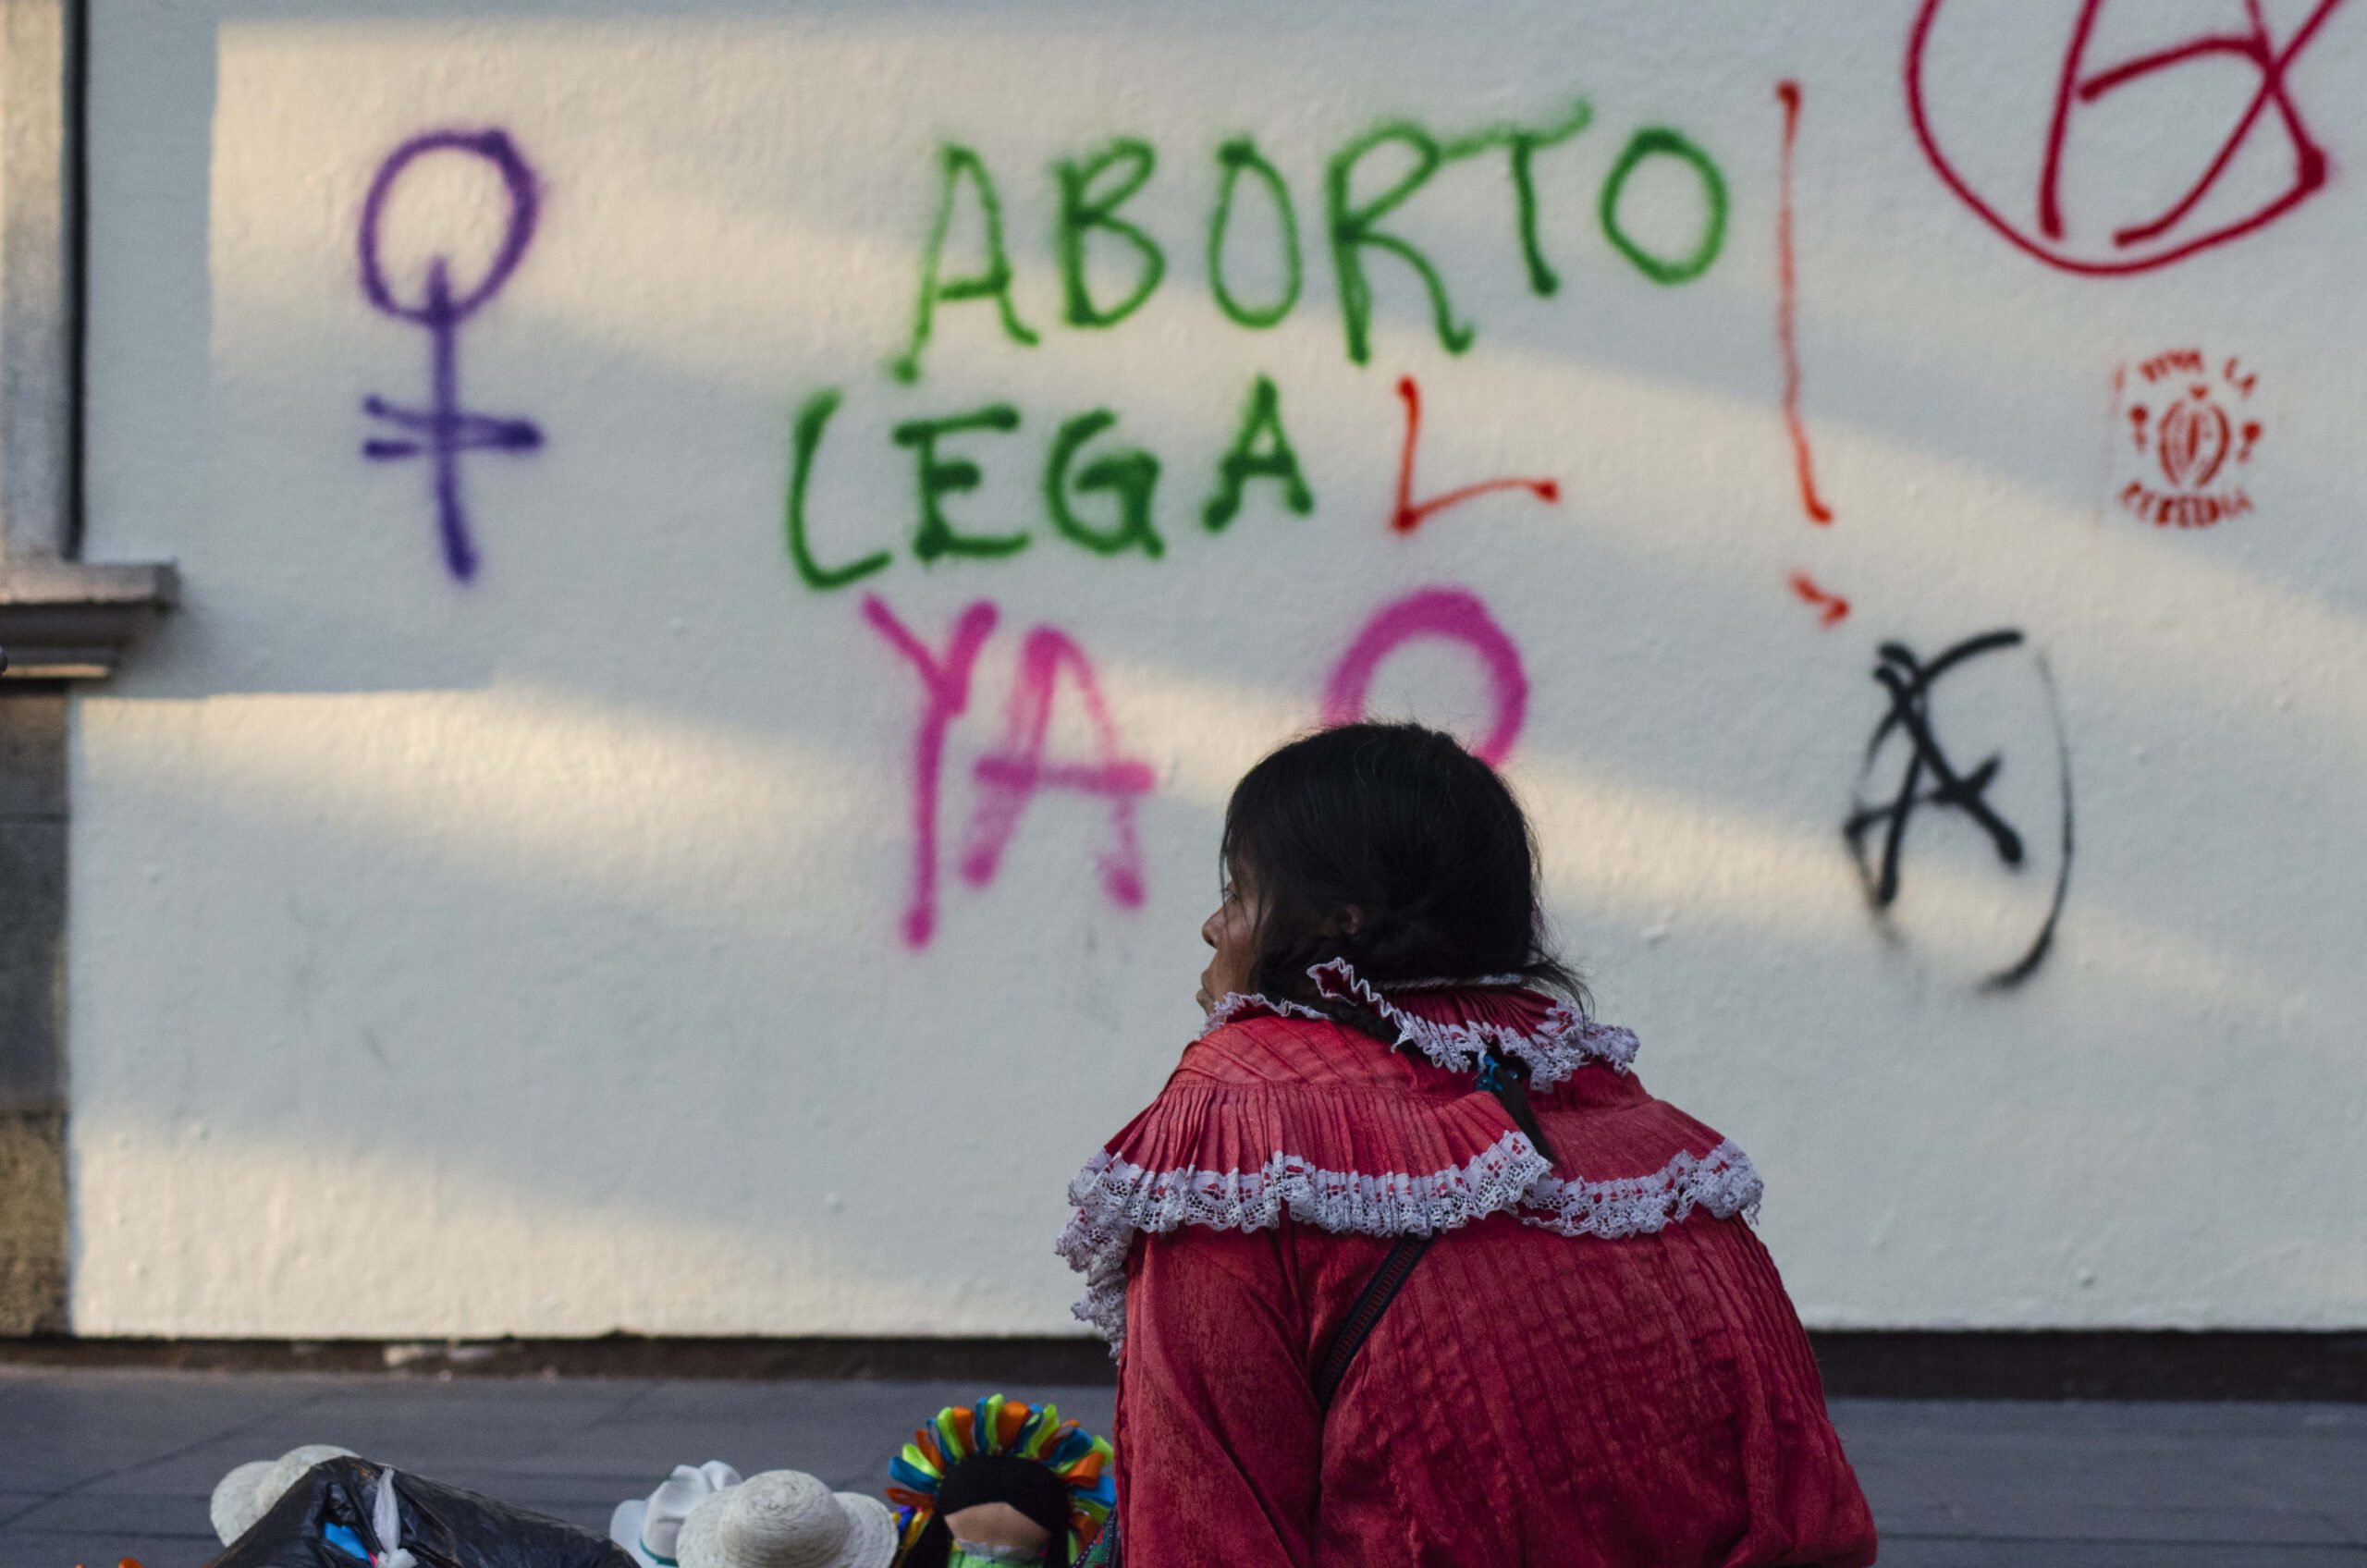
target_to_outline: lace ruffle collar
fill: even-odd
[[[1615,1097],[1621,1109],[1592,1135],[1556,1140],[1572,1162],[1557,1171],[1478,1087],[1443,1098],[1331,1087],[1321,1099],[1272,1092],[1271,1080],[1221,1083],[1202,1072],[1181,1077],[1081,1170],[1068,1191],[1076,1210],[1057,1248],[1087,1285],[1075,1313],[1114,1345],[1123,1338],[1125,1264],[1134,1238],[1195,1226],[1254,1231],[1286,1218],[1327,1231],[1381,1236],[1440,1233],[1502,1213],[1563,1235],[1613,1239],[1650,1233],[1701,1211],[1724,1220],[1757,1210],[1762,1183],[1742,1149],[1625,1080]],[[1532,1087],[1548,1090],[1590,1062],[1625,1074],[1637,1048],[1632,1033],[1588,1023],[1576,1009],[1525,990],[1518,976],[1379,988],[1337,962],[1310,971],[1319,996],[1368,1007],[1400,1032],[1398,1041],[1447,1072],[1472,1072],[1490,1047],[1529,1063]],[[1337,1022],[1312,1005],[1257,996],[1228,996],[1210,1014],[1202,1040],[1241,1019],[1264,1016]],[[1274,1047],[1246,1040],[1234,1060],[1271,1065]],[[1547,1107],[1544,1118],[1586,1117],[1583,1109]]]
[[[1640,1045],[1632,1031],[1596,1023],[1565,1001],[1554,1000],[1534,1024],[1514,1024],[1483,1018],[1440,1019],[1397,1005],[1381,988],[1357,975],[1346,960],[1332,960],[1306,971],[1320,997],[1363,1005],[1399,1031],[1394,1046],[1413,1047],[1434,1065],[1449,1072],[1476,1072],[1489,1048],[1523,1060],[1529,1068],[1532,1089],[1547,1091],[1588,1063],[1600,1063],[1623,1073],[1629,1071]],[[1201,1038],[1239,1019],[1262,1014],[1336,1023],[1319,1009],[1292,999],[1231,992],[1209,1011]],[[1502,975],[1466,980],[1429,980],[1390,985],[1389,992],[1422,994],[1465,989],[1502,989],[1524,985],[1521,975]]]
[[[1076,1209],[1055,1250],[1085,1280],[1085,1293],[1072,1311],[1115,1350],[1125,1338],[1125,1261],[1138,1233],[1166,1234],[1189,1225],[1248,1231],[1275,1227],[1283,1216],[1328,1231],[1388,1237],[1441,1233],[1502,1212],[1566,1237],[1629,1238],[1656,1232],[1700,1210],[1723,1220],[1757,1214],[1764,1185],[1746,1153],[1727,1139],[1699,1154],[1680,1148],[1657,1168],[1637,1175],[1599,1180],[1561,1180],[1524,1135],[1513,1131],[1465,1162],[1421,1173],[1331,1169],[1289,1150],[1276,1150],[1257,1168],[1153,1167],[1132,1162],[1113,1149],[1098,1153],[1072,1182],[1068,1195]]]

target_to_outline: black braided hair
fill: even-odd
[[[1235,787],[1226,812],[1221,851],[1226,873],[1248,883],[1259,901],[1251,983],[1264,995],[1306,1002],[1385,1040],[1396,1033],[1362,1003],[1318,998],[1306,972],[1320,962],[1342,958],[1375,985],[1513,974],[1587,1011],[1591,1001],[1580,976],[1555,955],[1545,928],[1534,835],[1513,791],[1495,771],[1443,732],[1413,723],[1363,722],[1319,730],[1285,744],[1257,764]]]

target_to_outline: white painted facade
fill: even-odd
[[[752,0],[94,0],[89,42],[88,555],[179,563],[183,606],[75,717],[69,997],[77,1331],[166,1335],[965,1334],[1061,1331],[1076,1286],[1051,1254],[1068,1176],[1158,1086],[1189,1035],[1223,798],[1248,762],[1318,716],[1337,663],[1379,610],[1428,589],[1470,595],[1515,648],[1528,693],[1507,767],[1537,815],[1557,921],[1608,1016],[1642,1035],[1644,1080],[1742,1143],[1769,1180],[1762,1231],[1818,1326],[2353,1326],[2367,1324],[2367,483],[2354,456],[2366,421],[2367,17],[2333,10],[2204,201],[2155,238],[2115,242],[2195,184],[2263,80],[2224,51],[2071,104],[2053,240],[2037,215],[2073,0],[1943,0],[1920,74],[1939,155],[2033,244],[2117,265],[2243,221],[2295,184],[2297,121],[2331,173],[2255,231],[2148,271],[2081,276],[2015,246],[1944,181],[1907,113],[1912,2],[760,5]],[[500,130],[535,178],[539,221],[507,283],[456,328],[459,410],[534,427],[455,459],[478,569],[461,582],[440,548],[431,456],[366,458],[364,442],[426,438],[363,408],[429,406],[431,327],[371,304],[358,239],[374,174],[411,137]],[[1367,361],[1350,357],[1325,168],[1361,134],[1400,117],[1448,143],[1490,126],[1555,127],[1583,100],[1591,123],[1528,157],[1548,295],[1525,263],[1506,148],[1451,159],[1377,225],[1432,262],[1470,346],[1450,352],[1402,254],[1356,246],[1373,295]],[[1940,745],[2022,840],[2018,873],[1963,810],[1915,810],[1883,922],[1841,834],[1886,696],[1871,675],[1886,641],[1922,658],[2000,628],[2025,634],[1930,687]],[[1156,149],[1156,173],[1114,214],[1156,239],[1166,270],[1137,313],[1098,331],[1066,322],[1053,168],[1122,136]],[[1068,665],[1053,688],[1052,756],[1143,764],[1131,862],[1110,797],[1048,788],[988,867],[1010,706],[1036,627],[1089,659],[1116,741],[1104,756]],[[397,177],[378,227],[390,301],[418,312],[435,257],[467,293],[515,213],[485,156],[447,149]],[[1729,197],[1723,237],[1692,280],[1659,284],[1609,238],[1599,207],[1617,160],[1651,126],[1698,146]],[[1236,325],[1212,299],[1207,251],[1223,142],[1252,137],[1292,199],[1304,288],[1278,325]],[[901,382],[949,142],[974,150],[999,190],[1020,344],[989,298],[941,301],[914,383]],[[913,943],[920,680],[862,608],[869,594],[935,651],[974,601],[997,614],[942,756],[935,927]],[[1111,410],[1078,461],[1147,448],[1164,558],[1087,550],[1049,521],[1044,465],[1064,421]],[[1009,557],[916,560],[917,459],[895,425],[1004,404],[1019,424],[942,438],[984,478],[942,505],[963,534],[1028,536]],[[1472,646],[1432,637],[1380,661],[1371,704],[1483,732],[1504,713]],[[1614,218],[1647,260],[1711,251],[1699,165],[1645,144]],[[1784,79],[1799,83],[1796,236],[1801,416],[1829,525],[1809,521],[1784,412],[1779,228]],[[1203,515],[1257,376],[1270,377],[1314,506],[1257,478],[1220,533]],[[2103,6],[2082,78],[2244,18],[2232,0]],[[850,587],[808,587],[784,545],[795,422],[834,387],[805,498],[818,563],[889,562]],[[1558,499],[1502,490],[1392,530],[1408,375],[1424,399],[1415,499],[1501,475],[1553,479]],[[1268,187],[1238,187],[1226,281],[1255,310],[1284,283]],[[2076,846],[2054,945],[2020,986],[1982,988],[2034,943],[2062,864],[2067,753]],[[1123,301],[1140,252],[1107,226],[1086,234],[1088,304]],[[982,271],[984,222],[962,183],[939,281]],[[1405,142],[1349,169],[1349,217],[1409,166]],[[2244,505],[2214,527],[2159,526],[2133,509],[2222,496]],[[1896,796],[1909,752],[1893,736],[1861,786],[1873,805]],[[1114,528],[1117,492],[1075,495],[1086,528]],[[2266,7],[2279,51],[2314,6]],[[1794,574],[1850,606],[1830,627]]]

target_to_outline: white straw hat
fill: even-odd
[[[862,1494],[833,1493],[816,1476],[794,1471],[770,1471],[753,1476],[741,1486],[714,1495],[700,1502],[681,1527],[676,1550],[680,1568],[889,1568],[899,1544],[893,1517],[883,1501]]]
[[[611,1516],[610,1541],[625,1550],[644,1568],[668,1568],[677,1562],[678,1539],[683,1523],[699,1503],[716,1492],[741,1485],[742,1477],[733,1467],[720,1461],[710,1461],[700,1466],[681,1465],[645,1499],[632,1499],[619,1504]]]
[[[294,1448],[276,1461],[255,1461],[237,1466],[216,1486],[210,1501],[210,1520],[217,1536],[226,1547],[245,1534],[314,1465],[327,1459],[350,1456],[351,1451],[339,1447],[315,1444]]]

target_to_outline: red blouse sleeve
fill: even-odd
[[[1303,1568],[1313,1557],[1320,1464],[1321,1419],[1309,1387],[1307,1307],[1289,1259],[1289,1224],[1248,1233],[1196,1227],[1142,1238],[1132,1257],[1126,1292],[1128,1331],[1120,1370],[1119,1421],[1122,1542],[1128,1568]]]

